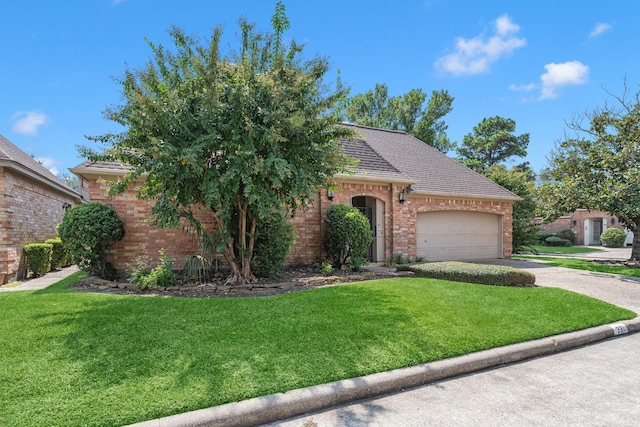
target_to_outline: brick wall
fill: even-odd
[[[334,204],[350,205],[353,197],[362,196],[376,198],[384,203],[384,257],[388,258],[398,252],[414,257],[417,253],[416,238],[416,221],[418,213],[433,211],[471,211],[497,214],[503,218],[503,257],[510,257],[512,248],[512,203],[460,198],[420,197],[412,193],[406,196],[406,203],[400,203],[398,194],[405,185],[353,182],[342,182],[332,201],[328,200],[326,188],[321,188],[315,200],[304,210],[298,211],[292,220],[296,231],[296,240],[287,260],[288,264],[308,264],[325,259],[323,248],[324,218],[327,210]],[[135,257],[146,254],[158,263],[158,251],[162,248],[167,249],[167,253],[176,260],[176,268],[185,255],[200,253],[195,236],[186,233],[181,229],[156,229],[146,222],[152,203],[136,199],[136,187],[113,198],[107,196],[108,185],[98,178],[82,179],[83,191],[90,201],[103,203],[114,208],[125,223],[125,237],[110,250],[108,259],[120,273],[127,271]],[[206,218],[204,211],[202,218]]]
[[[194,232],[188,226],[169,229],[164,229],[151,226],[148,221],[153,201],[137,199],[136,195],[139,184],[134,185],[126,192],[115,197],[111,197],[107,195],[109,187],[103,180],[95,178],[82,179],[82,185],[85,193],[91,202],[99,202],[111,207],[116,211],[125,225],[125,235],[123,239],[112,246],[107,255],[107,262],[112,263],[119,275],[130,271],[137,257],[149,257],[150,266],[156,266],[160,261],[159,251],[164,248],[168,257],[174,258],[174,267],[179,269],[185,256],[190,255],[200,254],[200,245]],[[211,227],[211,221],[206,219],[206,212],[200,212],[199,218],[204,225]]]
[[[353,197],[366,196],[382,200],[385,205],[385,259],[389,257],[398,252],[414,257],[417,253],[416,228],[417,214],[422,212],[439,211],[469,211],[495,214],[503,218],[503,256],[507,258],[511,256],[512,248],[512,202],[478,200],[461,198],[421,197],[411,193],[407,195],[405,203],[400,203],[398,195],[405,185],[354,183],[340,183],[341,190],[335,191],[333,201],[328,200],[326,189],[321,189],[318,199],[304,212],[299,212],[293,222],[296,228],[297,239],[288,261],[292,263],[311,263],[324,259],[325,254],[322,248],[322,240],[324,223],[322,219],[327,209],[333,204],[343,204],[350,205]]]
[[[586,209],[580,209],[569,215],[564,216],[548,224],[541,224],[540,233],[554,233],[561,230],[568,229],[572,229],[576,231],[576,245],[585,245],[585,240],[584,229],[586,220],[595,219],[602,219],[606,225],[605,228],[618,228],[625,231],[624,226],[619,222],[618,218],[601,211],[590,211]]]
[[[35,243],[41,243],[46,240],[57,236],[56,227],[61,221],[64,214],[63,204],[76,205],[76,202],[73,198],[61,192],[56,191],[35,180],[14,172],[8,168],[0,168],[0,188],[3,193],[0,202],[0,223],[2,227],[0,235],[0,273],[5,273],[5,282],[13,278],[22,279],[26,273],[24,263],[23,248],[26,244]]]

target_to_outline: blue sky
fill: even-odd
[[[387,83],[391,95],[402,95],[414,87],[427,91],[446,89],[455,99],[452,112],[445,117],[450,139],[460,142],[484,118],[498,115],[516,120],[516,134],[530,133],[529,160],[536,172],[545,166],[548,153],[565,132],[565,119],[606,103],[606,90],[621,95],[625,78],[630,89],[637,92],[640,81],[640,37],[639,33],[640,3],[634,0],[591,1],[557,0],[480,2],[468,0],[320,1],[291,0],[283,2],[292,27],[284,37],[306,43],[305,57],[328,56],[334,71],[340,68],[343,81],[356,94],[373,88],[376,83]],[[166,31],[175,24],[188,33],[207,37],[215,25],[222,24],[225,31],[224,45],[237,46],[238,18],[242,16],[267,31],[276,1],[250,0],[20,0],[0,3],[0,133],[59,175],[83,161],[75,146],[90,145],[84,136],[119,130],[115,124],[104,119],[101,111],[120,102],[120,88],[112,78],[122,76],[127,66],[138,69],[149,59],[150,51],[145,36],[155,43],[170,44]]]

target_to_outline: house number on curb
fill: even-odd
[[[613,329],[614,336],[615,336],[628,333],[629,331],[627,325],[621,323],[619,324],[614,324],[609,326]]]

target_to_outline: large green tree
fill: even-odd
[[[516,122],[512,119],[495,116],[483,120],[473,128],[473,132],[464,136],[461,146],[457,150],[460,161],[467,166],[481,173],[492,166],[510,161],[514,157],[526,157],[529,141],[529,133],[515,135]]]
[[[330,113],[338,99],[346,96],[344,89],[330,89],[323,80],[329,67],[326,58],[301,59],[303,47],[295,42],[285,45],[282,40],[283,32],[290,27],[283,5],[278,3],[272,21],[273,33],[260,32],[244,19],[240,20],[240,49],[224,52],[220,48],[222,32],[220,26],[214,29],[210,39],[202,45],[176,27],[169,30],[176,48],[172,51],[148,41],[153,55],[147,65],[139,69],[127,69],[120,81],[124,104],[105,110],[106,117],[125,127],[124,133],[112,133],[88,138],[108,146],[102,153],[83,147],[80,152],[93,161],[119,161],[132,167],[126,176],[111,187],[110,194],[124,192],[136,178],[145,178],[137,196],[155,201],[152,209],[153,225],[176,228],[185,220],[196,228],[204,242],[212,243],[223,255],[231,269],[229,283],[247,283],[255,280],[251,267],[256,235],[263,221],[283,211],[290,213],[307,205],[317,192],[317,188],[337,173],[346,170],[348,159],[341,154],[340,138],[351,136],[351,131],[339,125],[338,119]],[[195,209],[204,209],[214,226],[208,228],[195,215]]]
[[[616,216],[634,235],[631,260],[640,260],[640,92],[631,93],[625,83],[624,93],[619,96],[609,93],[612,102],[593,109],[575,117],[566,127],[575,132],[558,143],[549,158],[549,165],[544,174],[546,181],[541,187],[541,212],[546,221],[550,221],[561,215],[572,212],[579,208],[600,210]]]
[[[389,96],[387,84],[376,84],[375,88],[349,98],[345,106],[344,117],[350,122],[366,126],[405,131],[442,152],[447,152],[454,148],[456,144],[448,139],[446,134],[447,126],[442,118],[452,110],[453,97],[445,90],[433,91],[431,96],[427,101],[427,94],[420,89],[413,89],[403,95],[395,97]]]
[[[531,169],[526,166],[520,166],[509,169],[504,165],[499,164],[489,167],[485,172],[485,176],[505,188],[517,195],[522,199],[513,203],[512,222],[512,234],[513,252],[518,252],[538,242],[537,235],[539,228],[534,222],[537,210],[537,196],[535,182],[535,175]]]
[[[534,220],[536,212],[535,179],[535,174],[526,162],[508,169],[505,164],[512,161],[516,158],[526,157],[529,140],[529,134],[514,135],[516,125],[515,120],[497,116],[484,119],[473,129],[473,133],[465,135],[462,145],[458,149],[459,161],[519,196],[522,200],[514,202],[512,219],[513,247],[515,252],[535,243],[538,229],[534,224]]]

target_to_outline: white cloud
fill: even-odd
[[[434,65],[442,72],[458,75],[473,75],[488,72],[492,64],[501,58],[526,45],[526,39],[515,37],[520,30],[520,26],[512,22],[509,16],[505,14],[496,19],[494,35],[487,39],[483,34],[470,39],[458,38],[455,52],[439,58]]]
[[[39,128],[40,127],[46,124],[50,121],[50,117],[39,111],[33,110],[31,111],[21,111],[13,115],[11,119],[15,121],[12,130],[16,133],[24,134],[37,137]]]
[[[549,99],[553,99],[557,97],[557,91],[564,86],[585,84],[588,81],[589,67],[579,61],[569,61],[561,64],[552,63],[545,65],[546,72],[540,76],[542,84],[540,100]]]
[[[563,63],[551,63],[544,66],[546,72],[540,76],[541,83],[538,85],[534,83],[530,83],[525,85],[519,85],[513,84],[509,85],[508,89],[513,91],[532,92],[540,87],[540,95],[537,100],[553,99],[557,98],[559,89],[565,86],[586,84],[588,80],[589,71],[589,67],[579,61],[570,61]],[[529,98],[523,100],[529,102],[535,99]]]
[[[509,90],[515,91],[519,91],[530,92],[536,89],[537,85],[533,83],[529,83],[531,84],[523,85],[518,85],[512,84],[509,86]]]
[[[597,37],[605,33],[611,29],[613,27],[609,24],[605,23],[597,23],[596,25],[589,35],[592,38]]]
[[[54,159],[46,157],[39,157],[34,159],[37,161],[50,171],[50,172],[56,176],[58,176],[59,172],[58,166],[62,165],[62,163]]]

